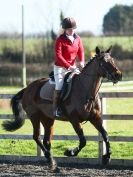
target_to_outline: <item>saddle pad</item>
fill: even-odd
[[[50,84],[48,80],[41,88],[40,91],[40,98],[44,99],[45,100],[52,101],[53,100],[53,96],[55,87],[55,84]]]

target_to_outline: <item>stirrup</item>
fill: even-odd
[[[55,117],[61,117],[62,116],[62,112],[60,108],[57,108],[54,114]]]

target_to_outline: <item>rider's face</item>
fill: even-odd
[[[66,34],[69,35],[73,35],[75,30],[76,29],[71,28],[67,28],[69,29],[66,29]]]

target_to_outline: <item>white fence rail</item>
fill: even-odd
[[[133,92],[103,92],[105,93],[100,93],[100,95],[102,103],[102,113],[103,123],[106,128],[106,121],[109,120],[133,120],[133,115],[107,115],[106,112],[106,98],[133,98]],[[58,156],[57,161],[61,162],[77,162],[82,163],[80,162],[87,163],[100,164],[101,162],[101,158],[105,151],[105,146],[102,138],[100,134],[98,135],[100,136],[86,136],[86,139],[90,141],[98,141],[99,145],[99,155],[98,159],[94,158],[95,159],[81,158],[59,158]],[[0,134],[0,139],[17,139],[30,140],[32,139],[32,135],[22,135],[4,134]],[[129,137],[123,136],[109,136],[110,141],[119,142],[133,142],[133,137],[127,136]],[[113,159],[111,163],[113,165],[117,165],[132,166],[133,164],[133,160],[123,159]],[[77,136],[67,135],[56,135],[52,138],[55,140],[78,140],[78,138]],[[0,99],[10,99],[13,95],[11,94],[0,94]],[[0,161],[6,159],[15,159],[18,157],[14,156],[5,156],[7,155],[1,156],[0,154]],[[8,119],[12,118],[12,115],[8,114],[4,115],[0,115],[0,119]],[[39,148],[37,148],[37,156],[41,156],[42,154]],[[31,157],[22,157],[23,160],[28,159],[32,160],[31,159]],[[37,157],[32,159],[34,159],[33,162]],[[19,160],[21,160],[19,155]],[[42,157],[39,158],[42,159]]]

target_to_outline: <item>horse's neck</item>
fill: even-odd
[[[96,66],[95,62],[91,62],[93,63],[89,63],[91,64],[89,65],[81,72],[80,76],[79,76],[82,83],[82,85],[84,89],[84,93],[86,93],[86,98],[87,96],[89,100],[89,97],[95,97],[96,94],[100,86],[101,81],[101,77],[99,75],[97,71],[97,64]]]

